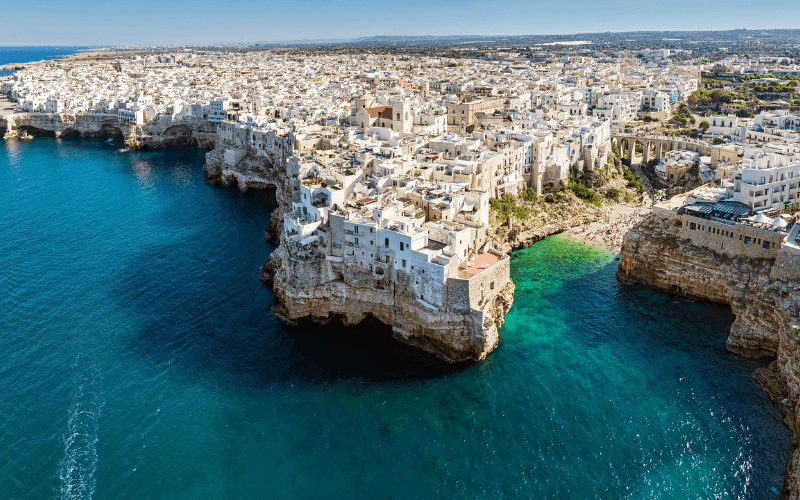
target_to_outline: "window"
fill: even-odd
[[[404,258],[402,261],[402,267],[405,268],[406,266],[406,261]]]
[[[385,262],[388,263],[389,263],[389,256],[387,256],[389,255],[385,256]]]
[[[405,247],[404,242],[400,242],[400,250],[403,251],[404,251]]]
[[[765,240],[764,242],[763,240],[762,248],[767,249],[771,248],[770,247],[770,242]]]
[[[494,290],[495,286],[495,284],[496,283],[492,282],[490,284],[490,289],[493,290]]]
[[[385,238],[385,247],[388,247],[389,245],[389,239],[387,238]]]

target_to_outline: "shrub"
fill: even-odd
[[[509,194],[504,194],[500,199],[490,198],[490,207],[500,215],[503,217],[507,217],[512,214],[519,219],[527,220],[530,216],[530,211],[528,208],[516,205],[516,201],[515,197]]]
[[[618,158],[622,157],[619,149],[615,141],[611,141],[612,154]]]
[[[609,188],[606,193],[606,197],[610,199],[615,199],[615,200],[619,198],[621,194],[621,190],[614,188]]]
[[[603,197],[598,193],[592,189],[588,188],[580,181],[571,181],[569,184],[569,189],[573,191],[578,197],[594,205],[599,206],[603,204]]]
[[[535,189],[527,188],[522,191],[522,196],[523,200],[528,201],[526,202],[536,203],[538,198],[537,194]]]
[[[627,186],[637,189],[640,193],[644,191],[644,187],[641,180],[627,165],[623,165],[623,175],[627,182]]]

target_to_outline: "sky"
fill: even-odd
[[[0,46],[41,46],[45,45],[102,46],[239,43],[311,39],[346,39],[377,35],[530,35],[593,32],[800,28],[800,0],[746,1],[646,0],[398,0],[394,2],[355,0],[70,0],[26,0],[5,2],[0,17]]]

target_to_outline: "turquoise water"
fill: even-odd
[[[269,316],[273,293],[259,284],[257,273],[271,249],[262,236],[275,200],[269,193],[246,193],[202,183],[203,150],[193,148],[117,153],[117,146],[104,141],[39,139],[0,141],[0,385],[0,498],[421,498],[777,498],[788,453],[788,436],[778,413],[749,375],[760,363],[728,354],[723,347],[732,316],[728,308],[694,303],[618,284],[614,276],[616,262],[609,254],[555,237],[515,254],[511,270],[517,285],[516,301],[506,320],[500,347],[482,364],[451,367],[388,340],[388,331],[374,322],[355,328],[285,325]]]

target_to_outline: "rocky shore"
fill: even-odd
[[[793,450],[786,471],[782,498],[793,499],[800,498],[800,401],[800,295],[800,261],[796,254],[781,250],[775,259],[757,259],[722,255],[680,239],[676,221],[665,215],[653,214],[630,230],[624,238],[618,276],[622,282],[643,284],[667,293],[730,305],[736,317],[727,340],[727,350],[740,355],[764,359],[768,365],[754,373],[755,379],[764,387],[781,410],[791,434]]]
[[[129,126],[120,124],[116,114],[87,113],[81,114],[47,113],[14,113],[0,116],[0,137],[9,138],[27,138],[39,136],[52,137],[88,137],[117,138],[125,142],[126,146],[133,149],[146,148],[158,148],[181,145],[193,144],[203,147],[213,147],[216,140],[216,126],[206,121],[186,120],[178,122],[162,120],[155,120],[141,126]]]

